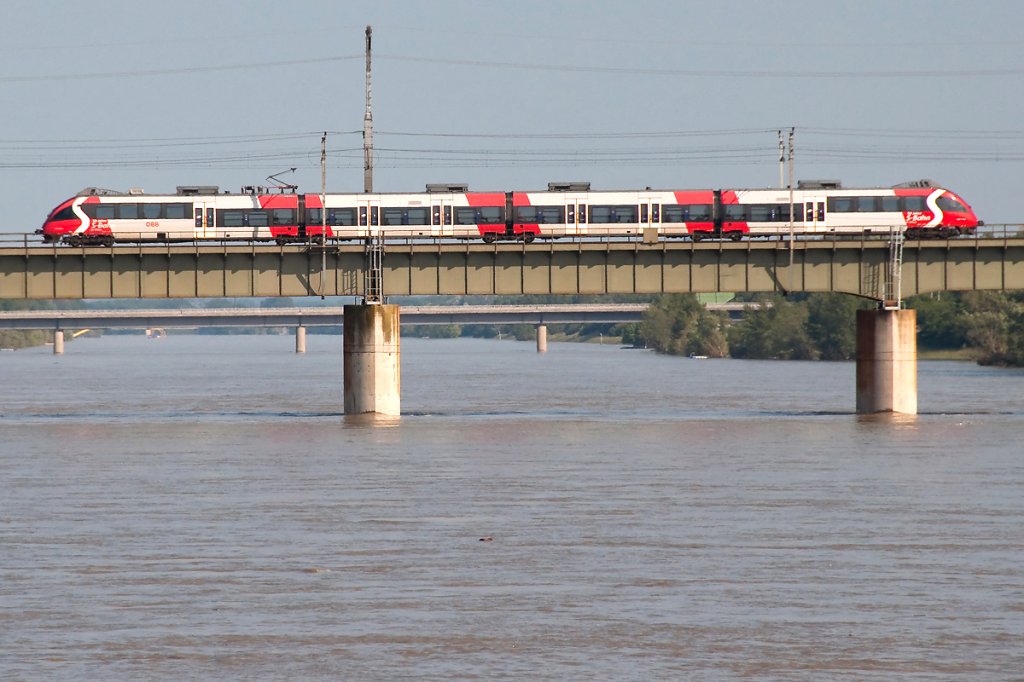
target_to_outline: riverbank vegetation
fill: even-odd
[[[779,296],[753,296],[741,320],[731,323],[726,316],[697,311],[695,297],[682,295],[664,296],[654,301],[643,321],[624,336],[633,346],[650,347],[660,352],[681,355],[697,354],[720,357],[796,360],[851,360],[856,354],[856,310],[874,308],[874,302],[847,295],[822,293],[796,295],[786,298]],[[965,292],[913,297],[906,301],[906,306],[917,311],[918,345],[922,357],[950,357],[974,360],[983,365],[1024,366],[1024,293],[990,292]],[[723,335],[727,341],[726,349],[720,344]]]
[[[788,296],[749,294],[734,299],[751,304],[737,320],[724,313],[710,311],[693,295],[458,297],[393,300],[403,305],[588,303],[652,303],[642,322],[616,325],[601,323],[549,325],[549,340],[615,342],[672,355],[797,360],[849,360],[855,358],[855,311],[875,307],[871,301],[843,294],[818,293]],[[1024,292],[963,292],[911,297],[905,305],[917,311],[919,357],[924,358],[970,359],[986,365],[1024,366]],[[341,301],[314,301],[277,298],[259,301],[226,299],[183,301],[38,301],[0,300],[0,310],[109,309],[140,308],[288,307],[295,306],[340,305]],[[403,335],[436,338],[473,337],[535,339],[535,325],[476,325],[427,325],[403,327]],[[53,338],[49,331],[0,330],[0,348],[21,348],[45,344]],[[286,328],[252,329],[223,328],[203,333],[287,333]],[[317,328],[315,332],[340,333],[340,329]]]

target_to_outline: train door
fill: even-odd
[[[660,202],[658,198],[647,197],[641,196],[639,203],[639,227],[638,234],[642,235],[645,239],[657,239],[657,235],[660,227]]]
[[[200,202],[198,201],[193,203],[194,215],[194,234],[196,239],[209,239],[216,238],[217,234],[215,219],[216,214],[213,202]]]
[[[808,196],[804,198],[802,205],[803,213],[803,220],[804,228],[810,232],[826,232],[830,229],[826,222],[825,210],[826,202],[825,197]],[[797,203],[794,207],[795,218],[794,223],[799,222],[801,204]]]
[[[448,194],[433,193],[430,195],[431,207],[431,224],[430,235],[436,237],[450,237],[454,235],[454,225],[453,204],[452,195]]]
[[[577,236],[589,234],[588,214],[588,201],[586,195],[582,195],[574,197],[568,195],[564,197],[564,214],[565,218],[564,227],[561,234],[571,236]],[[549,232],[555,235],[554,229]]]
[[[378,198],[368,199],[361,198],[357,200],[357,220],[358,224],[357,233],[359,237],[370,237],[379,234],[381,230],[380,202]]]
[[[554,225],[549,228],[545,225],[541,225],[542,232],[546,231],[555,236],[573,235],[578,234],[580,229],[577,199],[567,196],[563,196],[564,205],[563,210],[564,222],[562,226]]]

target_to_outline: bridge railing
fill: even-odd
[[[952,241],[1019,238],[1024,238],[1024,223],[1002,223],[982,225],[969,234],[939,238],[929,238],[925,241]],[[96,248],[83,246],[75,247],[62,244],[44,244],[40,235],[33,233],[0,232],[0,248],[49,249]],[[644,234],[639,234],[624,236],[594,235],[568,235],[549,239],[539,238],[534,244],[559,243],[644,243]],[[866,233],[836,233],[809,235],[796,234],[797,241],[831,241],[838,242],[861,241],[886,241],[890,236],[886,233],[876,232]],[[407,236],[388,236],[385,243],[398,246],[431,243],[458,243],[483,244],[482,240],[441,237]],[[235,246],[252,243],[244,240],[203,240],[173,241],[176,246],[207,246],[212,245]],[[749,240],[756,242],[766,241],[788,241],[790,235],[783,233],[767,236],[756,235]],[[281,248],[311,247],[318,248],[315,243],[294,242]],[[361,239],[331,241],[328,246],[361,243]],[[665,237],[663,241],[676,242],[687,241],[686,237]],[[138,247],[139,243],[124,243],[113,247]],[[915,242],[913,230],[904,235],[911,242]],[[495,245],[515,243],[523,243],[512,241],[496,241]],[[164,242],[150,242],[141,245],[162,245]],[[273,245],[273,241],[262,242],[268,246]],[[710,240],[711,245],[719,242]]]

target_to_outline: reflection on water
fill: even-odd
[[[676,359],[609,347],[555,344],[542,356],[528,343],[464,340],[403,342],[403,417],[386,422],[342,416],[340,341],[310,335],[307,355],[295,355],[290,337],[170,337],[159,342],[123,337],[76,340],[59,359],[41,348],[0,357],[0,676],[15,679],[581,679],[1014,679],[1024,667],[1024,459],[1024,373],[953,363],[921,363],[918,417],[854,415],[854,367],[848,363],[782,363]]]

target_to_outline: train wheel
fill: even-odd
[[[734,231],[727,234],[731,241],[736,242],[740,241],[743,237],[743,233],[739,231]]]
[[[523,238],[524,242],[528,244],[533,242],[536,236],[532,233],[524,233]]]
[[[702,241],[705,235],[701,232],[692,232],[691,237],[692,241],[696,243]]]
[[[496,241],[496,237],[495,233],[485,233],[482,237],[483,241],[488,244],[492,244]]]

